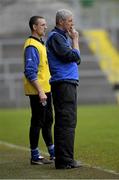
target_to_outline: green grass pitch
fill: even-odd
[[[75,159],[80,160],[85,164],[91,165],[90,167],[86,166],[80,169],[64,170],[55,170],[54,165],[48,166],[44,165],[39,167],[31,167],[29,163],[30,152],[12,148],[8,147],[1,143],[0,146],[0,178],[12,178],[10,179],[19,178],[40,178],[44,179],[49,178],[54,179],[60,178],[64,179],[69,178],[75,179],[76,178],[104,178],[108,179],[110,178],[115,179],[119,179],[119,174],[113,174],[102,171],[105,169],[112,170],[119,173],[119,111],[119,106],[113,105],[99,105],[95,106],[78,106],[78,118],[76,131],[75,142]],[[29,137],[30,113],[30,109],[10,109],[6,110],[0,109],[0,141],[9,143],[29,148]],[[39,145],[42,151],[47,152],[45,145],[41,138]],[[90,168],[95,166],[103,168],[99,169]]]

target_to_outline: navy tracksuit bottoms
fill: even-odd
[[[56,156],[55,162],[55,166],[69,164],[67,163],[72,163],[74,159],[74,147],[75,129],[77,121],[77,85],[72,83],[66,82],[56,82],[51,84],[51,88],[53,99],[54,108],[55,114],[54,136],[55,152],[55,158]]]

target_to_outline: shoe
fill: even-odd
[[[41,158],[39,158],[35,160],[36,159],[31,159],[31,165],[36,165],[49,164],[54,163],[52,161],[47,159],[43,157]]]
[[[55,157],[54,156],[50,156],[50,160],[53,161],[55,161]]]
[[[82,166],[81,162],[79,161],[74,160],[72,163],[67,164],[63,164],[59,165],[61,164],[55,166],[57,170],[58,169],[65,169],[78,168]]]

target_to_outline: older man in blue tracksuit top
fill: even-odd
[[[78,44],[79,38],[78,33],[73,27],[73,19],[72,14],[69,10],[63,9],[56,12],[56,26],[49,34],[47,41],[47,51],[49,64],[51,75],[50,84],[51,82],[51,88],[55,113],[54,139],[55,147],[55,165],[56,169],[76,168],[80,167],[80,163],[74,159],[74,144],[75,130],[77,118],[77,87],[79,79],[78,66],[80,63],[80,57],[79,42]]]

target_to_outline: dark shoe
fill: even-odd
[[[56,169],[65,169],[78,168],[82,166],[80,161],[75,161],[75,160],[71,163],[67,164],[63,164],[59,165],[61,164],[57,165],[56,164]]]
[[[54,163],[52,161],[47,159],[43,157],[44,158],[38,158],[37,160],[31,159],[31,165],[36,165],[49,164]]]
[[[82,167],[82,165],[80,161],[79,161],[73,160],[75,161],[71,164],[71,168],[77,168]]]

